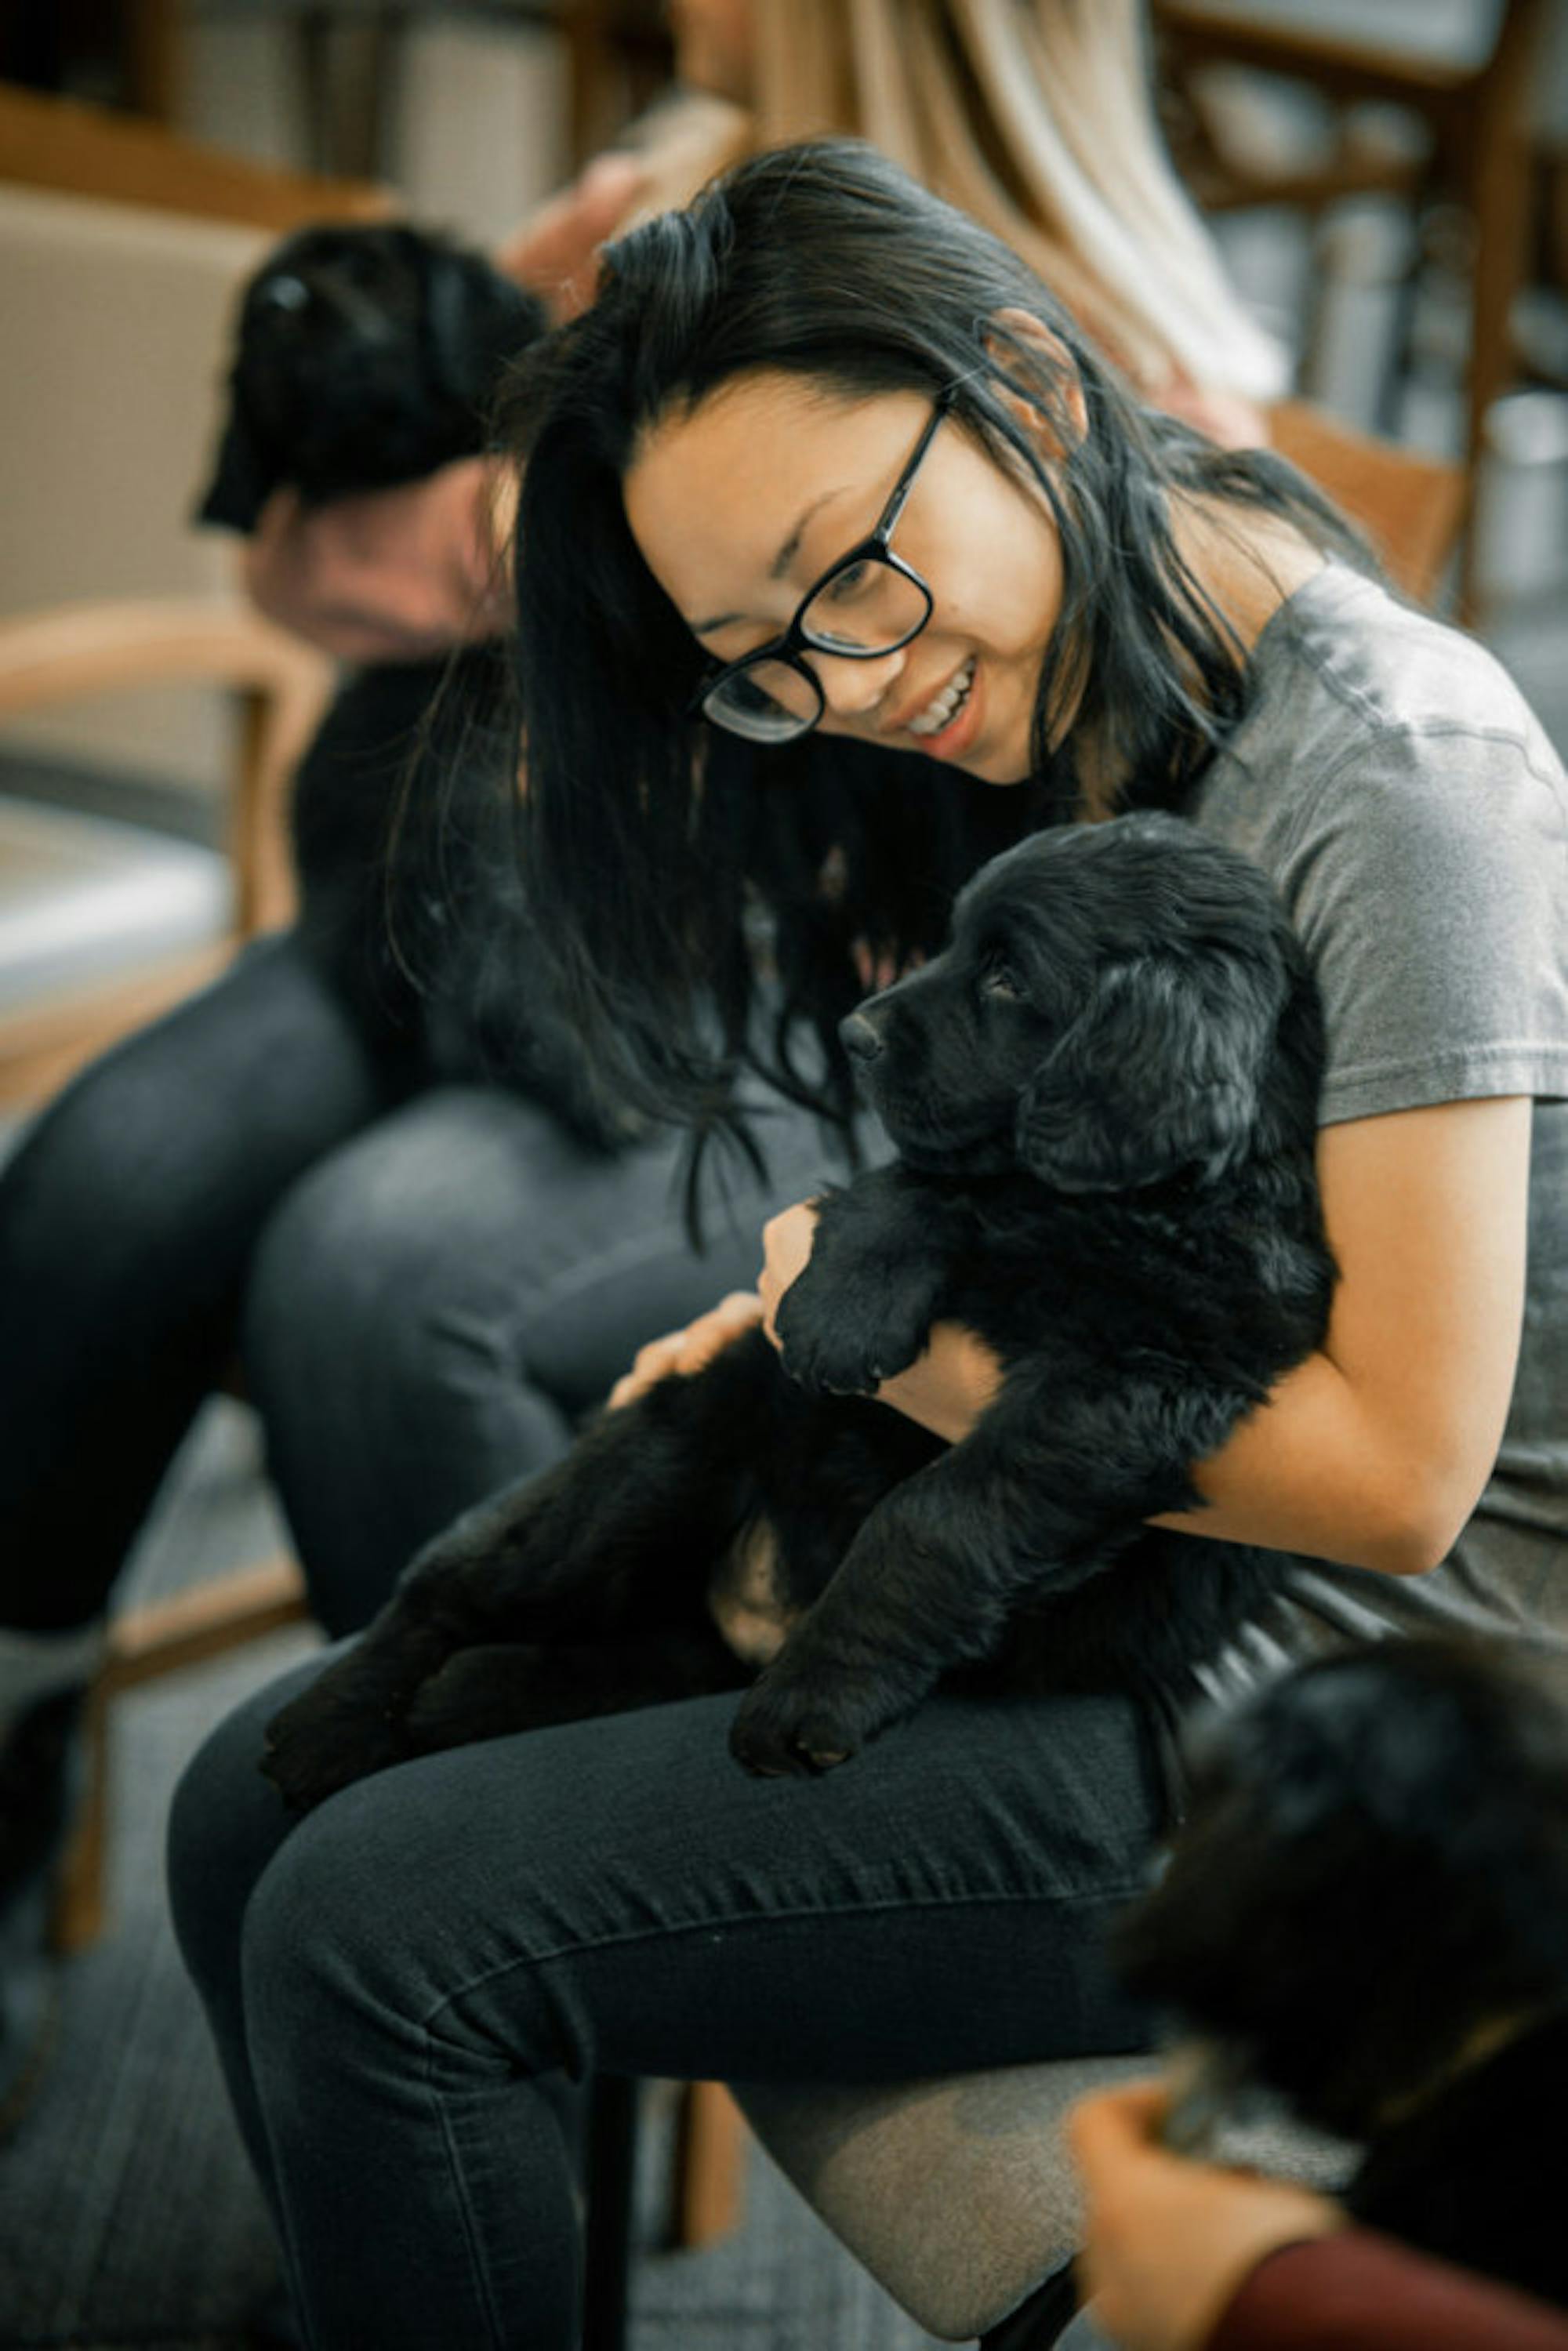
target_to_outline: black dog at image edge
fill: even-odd
[[[485,447],[489,406],[507,364],[545,329],[549,319],[538,299],[496,270],[486,258],[440,235],[402,225],[322,225],[294,234],[270,253],[242,295],[223,432],[214,473],[197,507],[198,519],[250,533],[270,492],[287,483],[309,504],[418,479]]]
[[[1150,1685],[1177,1692],[1278,1583],[1279,1555],[1154,1530],[1145,1520],[1196,1503],[1189,1471],[1323,1334],[1333,1280],[1313,1172],[1322,1015],[1302,951],[1263,875],[1176,818],[1144,814],[1036,835],[985,866],[959,896],[946,951],[851,1014],[841,1033],[900,1156],[824,1197],[810,1263],[780,1303],[781,1360],[759,1331],[591,1426],[564,1463],[472,1510],[420,1553],[364,1637],[274,1720],[264,1769],[298,1808],[411,1754],[549,1723],[745,1684],[731,1749],[752,1771],[803,1774],[841,1763],[915,1708],[944,1675],[972,1687],[1081,1690]],[[939,1319],[976,1331],[1003,1364],[1001,1388],[966,1440],[948,1447],[869,1393],[917,1357]],[[761,1584],[785,1636],[758,1677],[718,1627]]]
[[[1189,1811],[1157,1884],[1121,1922],[1113,1951],[1126,1985],[1201,2039],[1212,2081],[1273,2090],[1304,2120],[1359,2144],[1361,2155],[1341,2199],[1357,2221],[1560,2304],[1568,2304],[1568,2253],[1560,2145],[1568,2084],[1568,1646],[1421,1637],[1387,1640],[1313,1662],[1189,1740]]]

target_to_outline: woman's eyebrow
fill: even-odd
[[[848,486],[839,486],[818,496],[800,512],[775,556],[768,574],[770,580],[778,580],[786,573],[799,552],[805,530],[815,515],[832,500],[845,494]],[[702,622],[687,622],[694,635],[700,637],[714,633],[746,616],[731,611]]]

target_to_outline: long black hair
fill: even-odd
[[[718,181],[686,211],[653,219],[608,249],[595,307],[529,356],[507,411],[512,444],[528,457],[517,523],[515,663],[527,782],[522,818],[528,886],[577,1029],[614,1086],[653,1113],[707,1124],[727,1119],[737,1065],[765,1059],[788,1089],[841,1115],[850,1093],[834,1024],[864,987],[857,940],[894,968],[940,936],[952,893],[982,857],[1030,828],[1133,804],[1178,807],[1245,701],[1244,652],[1176,548],[1168,515],[1173,491],[1287,516],[1312,539],[1365,562],[1359,540],[1289,465],[1263,452],[1229,453],[1134,402],[1032,272],[1003,244],[862,143],[827,140],[763,154]],[[1039,682],[1030,780],[998,793],[925,762],[812,736],[784,751],[758,751],[687,717],[706,657],[643,560],[623,513],[622,480],[645,431],[738,376],[779,370],[852,398],[911,390],[950,397],[952,418],[1004,468],[1040,486],[1061,538],[1064,604]],[[758,1044],[757,925],[776,958],[784,1018],[766,1055]],[[1008,402],[1020,393],[1068,455],[1048,470]],[[789,1054],[789,1023],[802,1019],[821,1040],[814,1069]],[[1042,346],[1006,330],[1013,308],[1050,329]],[[1073,421],[1074,388],[1082,387],[1087,429]]]

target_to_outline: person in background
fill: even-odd
[[[1078,2263],[1079,2284],[1098,2329],[1124,2351],[1568,2351],[1568,2314],[1353,2225],[1333,2199],[1292,2185],[1176,2155],[1161,2143],[1170,2092],[1153,2079],[1081,2100],[1068,2120],[1069,2139],[1085,2192],[1084,2246]],[[1028,2335],[1019,2335],[1015,2351],[1028,2351]]]

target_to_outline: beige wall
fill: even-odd
[[[233,550],[219,534],[193,529],[187,519],[214,428],[219,384],[234,295],[269,240],[248,229],[0,184],[0,611],[7,613],[85,597],[226,591],[233,580]],[[32,743],[54,756],[151,773],[195,787],[215,784],[226,774],[229,713],[221,696],[170,689],[74,706],[68,716],[43,716],[5,731],[5,747]]]
[[[234,298],[270,240],[252,229],[0,184],[0,613],[83,597],[226,590],[234,578],[234,546],[223,534],[194,530],[186,520],[213,441]],[[504,235],[559,182],[566,171],[568,94],[564,47],[553,37],[528,28],[435,19],[411,29],[392,87],[387,162],[413,216],[486,242]],[[285,164],[303,161],[296,55],[278,19],[192,17],[187,22],[183,129],[209,142]],[[0,733],[0,750],[30,744],[55,757],[152,775],[199,789],[217,787],[228,774],[229,709],[220,695],[169,689],[44,718]]]

